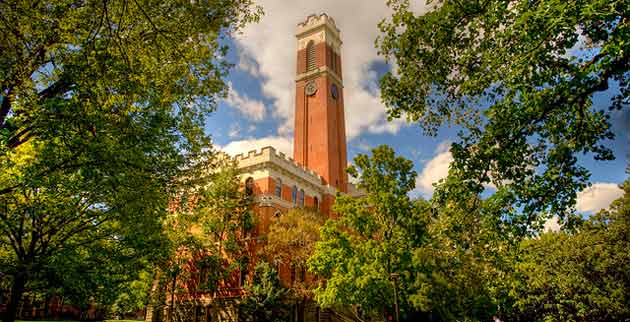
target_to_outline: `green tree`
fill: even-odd
[[[289,284],[285,285],[288,289],[287,299],[297,301],[298,320],[304,320],[305,309],[308,299],[313,300],[313,291],[318,282],[314,275],[306,274],[308,259],[315,253],[315,245],[320,239],[319,232],[326,218],[320,213],[313,210],[295,208],[271,222],[260,255],[271,263],[276,263],[289,266],[295,277]]]
[[[150,269],[145,269],[139,273],[139,276],[135,280],[122,284],[118,291],[115,299],[109,308],[108,312],[110,316],[119,319],[123,319],[128,316],[145,309],[146,307],[147,296],[150,290],[152,275]]]
[[[265,261],[260,261],[256,266],[253,282],[247,288],[249,294],[245,297],[239,305],[239,321],[252,322],[280,322],[290,320],[290,308],[287,302],[287,289],[281,286],[277,271],[271,265]]]
[[[190,188],[182,191],[171,201],[168,215],[163,224],[170,247],[168,257],[156,264],[155,279],[154,283],[161,284],[161,288],[156,287],[149,296],[151,301],[150,310],[161,311],[166,303],[169,307],[169,321],[188,321],[192,315],[194,307],[184,301],[177,301],[177,295],[186,295],[198,292],[212,293],[217,291],[221,280],[234,286],[234,273],[241,269],[246,269],[253,254],[249,253],[245,243],[255,225],[255,219],[251,210],[252,196],[247,194],[242,188],[238,170],[232,160],[220,159],[214,164],[215,170],[211,173],[207,185]]]
[[[484,189],[484,184],[493,183],[500,191],[499,195],[505,207],[515,206],[523,211],[502,213],[515,225],[526,226],[543,214],[550,213],[563,217],[574,206],[576,193],[587,185],[590,173],[576,158],[581,154],[590,155],[599,160],[610,160],[614,156],[606,141],[613,138],[607,112],[593,106],[593,96],[604,91],[611,93],[610,109],[620,109],[628,106],[630,93],[630,2],[626,0],[577,0],[507,1],[447,0],[430,2],[431,11],[417,16],[410,9],[408,0],[388,0],[394,15],[379,25],[383,35],[377,42],[380,53],[395,64],[395,70],[385,75],[381,81],[382,96],[391,118],[405,117],[416,122],[429,134],[435,134],[440,126],[446,123],[462,125],[460,140],[452,145],[454,161],[450,167],[457,169],[468,189],[477,193]]]
[[[153,249],[152,238],[163,229],[160,221],[165,215],[169,197],[184,185],[197,185],[204,180],[204,169],[198,161],[212,154],[209,137],[203,133],[204,117],[215,108],[217,99],[227,91],[223,79],[229,66],[225,60],[225,47],[219,41],[257,18],[260,12],[249,0],[192,1],[83,1],[57,0],[53,1],[3,1],[0,5],[0,170],[0,247],[4,256],[1,271],[11,279],[11,296],[4,321],[12,322],[24,288],[63,255],[84,249],[94,253],[91,247],[99,243],[127,243],[137,249]]]
[[[156,186],[161,182],[142,173],[128,173],[124,183],[114,183],[105,178],[109,171],[97,174],[98,170],[85,167],[78,173],[69,174],[61,172],[49,173],[41,183],[35,186],[22,187],[0,196],[2,206],[0,223],[4,233],[0,238],[5,257],[0,260],[1,270],[8,275],[12,283],[10,300],[5,320],[12,320],[24,289],[34,292],[64,288],[60,294],[74,298],[77,304],[82,303],[102,287],[106,290],[115,290],[118,283],[133,279],[149,259],[160,256],[162,247],[160,217],[166,210],[158,207],[167,205],[159,191],[165,192],[164,188]],[[38,159],[28,157],[13,166],[5,168],[8,172],[1,174],[0,181],[8,177],[12,179],[28,173],[21,169],[27,168]],[[30,147],[38,143],[34,139],[16,149],[25,158]],[[114,296],[103,291],[101,295],[110,298]],[[143,204],[152,199],[156,204]]]
[[[412,261],[414,249],[426,242],[427,211],[420,210],[407,194],[415,187],[416,173],[412,170],[413,165],[411,161],[395,156],[393,149],[386,146],[380,146],[372,150],[372,156],[358,155],[354,160],[355,166],[349,168],[347,172],[358,178],[358,187],[366,192],[366,197],[356,198],[339,194],[332,209],[340,215],[339,220],[329,220],[321,230],[321,241],[316,244],[315,252],[308,262],[310,270],[327,281],[315,290],[317,301],[326,307],[339,305],[361,307],[353,312],[358,316],[381,319],[385,313],[395,315],[395,295],[397,295],[401,312],[411,314],[412,310],[409,298],[410,285],[414,282],[416,273],[412,265]],[[391,274],[399,274],[397,284],[401,286],[396,294]]]
[[[626,321],[630,319],[630,309],[627,304],[630,299],[630,180],[621,185],[625,195],[612,203],[609,210],[603,210],[587,219],[574,234],[564,232],[546,233],[537,238],[523,241],[521,252],[515,267],[515,276],[510,292],[512,303],[509,311],[505,312],[505,320],[514,321]]]
[[[413,268],[417,273],[409,292],[413,307],[422,312],[425,321],[489,321],[506,301],[510,273],[513,266],[511,254],[513,242],[511,238],[512,232],[509,226],[497,218],[494,198],[483,199],[467,189],[454,175],[446,179],[436,190],[433,197],[426,207],[430,207],[431,219],[427,226],[428,241],[413,251]]]

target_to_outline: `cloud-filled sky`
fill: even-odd
[[[220,103],[219,108],[209,119],[207,130],[212,136],[216,144],[228,153],[234,154],[264,147],[270,145],[292,156],[293,115],[294,111],[296,54],[297,43],[294,35],[297,24],[311,14],[324,12],[333,17],[341,33],[343,44],[341,49],[344,84],[346,127],[348,142],[349,162],[356,153],[365,153],[372,147],[382,144],[393,146],[398,153],[414,161],[418,175],[416,193],[429,198],[433,190],[432,183],[445,176],[452,158],[448,149],[448,143],[457,140],[456,133],[457,129],[444,127],[435,138],[424,136],[418,127],[400,120],[387,122],[378,86],[378,78],[389,68],[377,53],[373,43],[378,35],[377,23],[391,13],[383,0],[334,0],[304,1],[261,0],[256,2],[263,7],[265,14],[259,23],[250,25],[239,35],[228,42],[231,48],[228,58],[236,65],[228,79],[231,91],[227,99]],[[592,178],[593,186],[580,194],[577,207],[579,211],[590,212],[606,206],[620,192],[616,185],[627,177],[624,171],[630,155],[630,113],[619,111],[611,117],[617,137],[615,141],[607,142],[615,148],[617,160],[608,162],[596,162],[586,155],[582,161],[593,173]],[[412,7],[418,13],[424,12],[424,2],[416,0]],[[609,96],[603,94],[593,100],[596,104],[604,105]]]

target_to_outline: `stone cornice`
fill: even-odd
[[[291,202],[278,197],[272,194],[262,194],[255,197],[255,201],[261,206],[265,206],[269,207],[278,206],[288,209],[296,207],[296,205],[295,204]]]
[[[332,77],[343,89],[343,82],[341,78],[331,69],[326,66],[322,66],[312,71],[296,75],[296,82],[302,81],[303,80],[315,78],[320,76],[321,75],[326,76],[328,75]]]

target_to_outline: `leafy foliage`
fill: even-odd
[[[248,288],[248,296],[244,297],[239,306],[239,317],[240,321],[251,322],[278,322],[290,320],[290,308],[286,301],[287,299],[287,290],[281,286],[277,271],[268,263],[264,261],[260,261],[256,266],[253,282]]]
[[[185,321],[189,318],[186,303],[174,300],[177,293],[216,292],[222,283],[229,286],[236,271],[249,263],[243,262],[249,255],[246,240],[255,223],[251,208],[252,197],[243,191],[237,169],[234,163],[228,160],[220,159],[217,163],[215,172],[210,175],[210,180],[207,185],[183,191],[171,203],[170,211],[164,225],[171,246],[168,258],[157,267],[169,289],[169,299],[162,293],[154,295],[158,303],[169,300],[171,319],[175,321]]]
[[[146,267],[147,260],[162,256],[163,242],[161,238],[162,230],[159,221],[165,210],[160,208],[166,201],[159,191],[165,192],[156,178],[147,178],[143,173],[127,173],[124,185],[109,181],[105,174],[87,167],[81,171],[71,174],[60,172],[50,173],[36,185],[25,186],[0,196],[2,206],[0,225],[4,233],[0,238],[0,248],[6,251],[0,261],[1,269],[12,282],[12,303],[16,303],[25,287],[33,291],[55,290],[80,306],[92,299],[110,303],[116,298],[115,291],[118,285],[136,278],[136,273]],[[4,159],[8,163],[18,160],[0,176],[2,183],[24,175],[37,159],[38,141],[33,140],[20,146],[15,151],[19,158]],[[155,204],[143,204],[152,199]]]
[[[302,209],[292,209],[286,214],[284,214],[270,224],[265,243],[261,252],[262,256],[272,263],[278,263],[285,264],[298,271],[306,270],[309,257],[314,253],[316,244],[320,238],[319,232],[324,223],[324,219],[323,215],[314,211]],[[295,298],[312,298],[312,292],[314,281],[308,278],[296,278],[289,287],[290,295]]]
[[[448,177],[441,185],[431,201],[423,203],[430,208],[431,218],[427,226],[428,242],[414,249],[413,266],[417,274],[410,288],[410,299],[416,309],[423,312],[424,320],[435,321],[488,321],[505,302],[512,263],[510,253],[513,243],[510,237],[511,232],[502,221],[495,216],[493,199],[484,200],[469,191],[461,190],[463,186],[456,177]],[[447,195],[442,192],[446,189],[450,191]]]
[[[514,282],[511,289],[511,298],[513,303],[506,319],[513,321],[624,321],[630,319],[630,311],[627,304],[630,296],[630,235],[630,180],[621,185],[625,192],[623,197],[613,202],[609,210],[604,210],[588,218],[575,235],[562,232],[542,234],[538,239],[523,241],[521,255],[516,265]]]
[[[592,106],[593,95],[606,91],[613,93],[609,109],[628,108],[630,89],[630,3],[626,0],[565,1],[559,0],[529,1],[525,0],[507,1],[446,0],[431,2],[433,10],[417,16],[411,11],[407,0],[391,0],[387,2],[394,12],[391,18],[382,22],[380,28],[384,34],[377,42],[381,54],[395,62],[398,70],[385,75],[381,82],[382,95],[391,119],[404,116],[417,123],[429,134],[435,134],[439,126],[450,123],[462,125],[461,140],[452,145],[453,165],[468,190],[477,193],[482,191],[485,184],[494,184],[499,191],[495,200],[506,208],[515,207],[523,211],[502,213],[511,223],[526,226],[540,215],[551,213],[563,216],[574,206],[576,193],[587,185],[590,173],[577,159],[578,154],[588,154],[602,160],[610,160],[614,156],[604,141],[613,138],[607,113]]]
[[[226,86],[222,79],[230,65],[224,60],[226,47],[220,45],[220,39],[235,32],[246,23],[256,20],[261,11],[248,0],[194,1],[84,1],[56,0],[52,1],[5,1],[0,4],[0,159],[0,227],[1,270],[13,281],[12,294],[6,319],[12,322],[20,296],[29,282],[55,270],[57,275],[73,272],[84,278],[90,276],[78,268],[98,258],[98,253],[105,249],[113,249],[123,257],[144,260],[149,256],[162,256],[161,220],[165,215],[169,197],[183,186],[199,185],[205,183],[207,170],[199,160],[211,158],[210,140],[203,128],[205,116],[215,108],[217,99],[225,94]],[[58,263],[77,264],[77,269],[60,270]],[[64,259],[87,259],[84,263]],[[70,281],[62,277],[53,279],[59,282]]]
[[[426,242],[426,224],[428,219],[406,195],[415,187],[415,175],[411,161],[396,156],[390,147],[381,146],[372,150],[372,156],[358,155],[354,160],[356,167],[349,168],[348,172],[359,179],[358,187],[368,193],[365,198],[354,198],[344,195],[338,195],[333,209],[341,216],[338,220],[329,220],[321,230],[321,241],[316,244],[315,252],[308,262],[311,271],[326,279],[326,283],[315,290],[317,301],[324,306],[347,305],[358,305],[363,309],[355,314],[375,318],[382,317],[386,311],[393,315],[394,309],[394,287],[389,274],[396,273],[400,275],[399,285],[406,285],[399,290],[401,311],[411,311],[409,293],[416,274],[412,265],[413,249]]]
[[[151,283],[152,274],[147,270],[140,272],[140,273],[137,279],[123,285],[122,288],[111,307],[111,314],[119,319],[123,318],[127,315],[133,314],[146,308],[147,295],[149,294]]]

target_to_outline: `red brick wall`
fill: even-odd
[[[255,180],[254,194],[258,195],[259,194],[269,193],[273,193],[273,191],[274,183],[272,178],[266,177],[267,178],[263,178]]]
[[[345,173],[347,162],[343,87],[332,78],[323,75],[313,79],[301,80],[296,83],[296,101],[294,139],[294,159],[300,164],[305,166],[321,175],[326,183],[338,188],[341,192],[347,192],[347,177]],[[325,42],[315,43],[317,67],[325,65],[333,69],[340,75],[341,71],[341,59]],[[306,48],[298,51],[298,75],[306,71]],[[304,88],[309,81],[314,81],[319,89],[313,96],[305,96]],[[331,87],[334,82],[338,88],[338,99],[333,99],[331,93]],[[333,59],[337,64],[332,65]]]
[[[347,185],[345,171],[347,161],[344,106],[343,101],[343,91],[339,83],[337,84],[339,95],[337,99],[333,99],[330,93],[332,84],[336,82],[329,77],[322,76],[312,80],[317,84],[318,89],[315,95],[306,97],[304,90],[307,81],[301,81],[296,84],[296,103],[294,141],[294,159],[301,164],[323,176],[326,183],[336,187],[343,192],[347,192]]]

